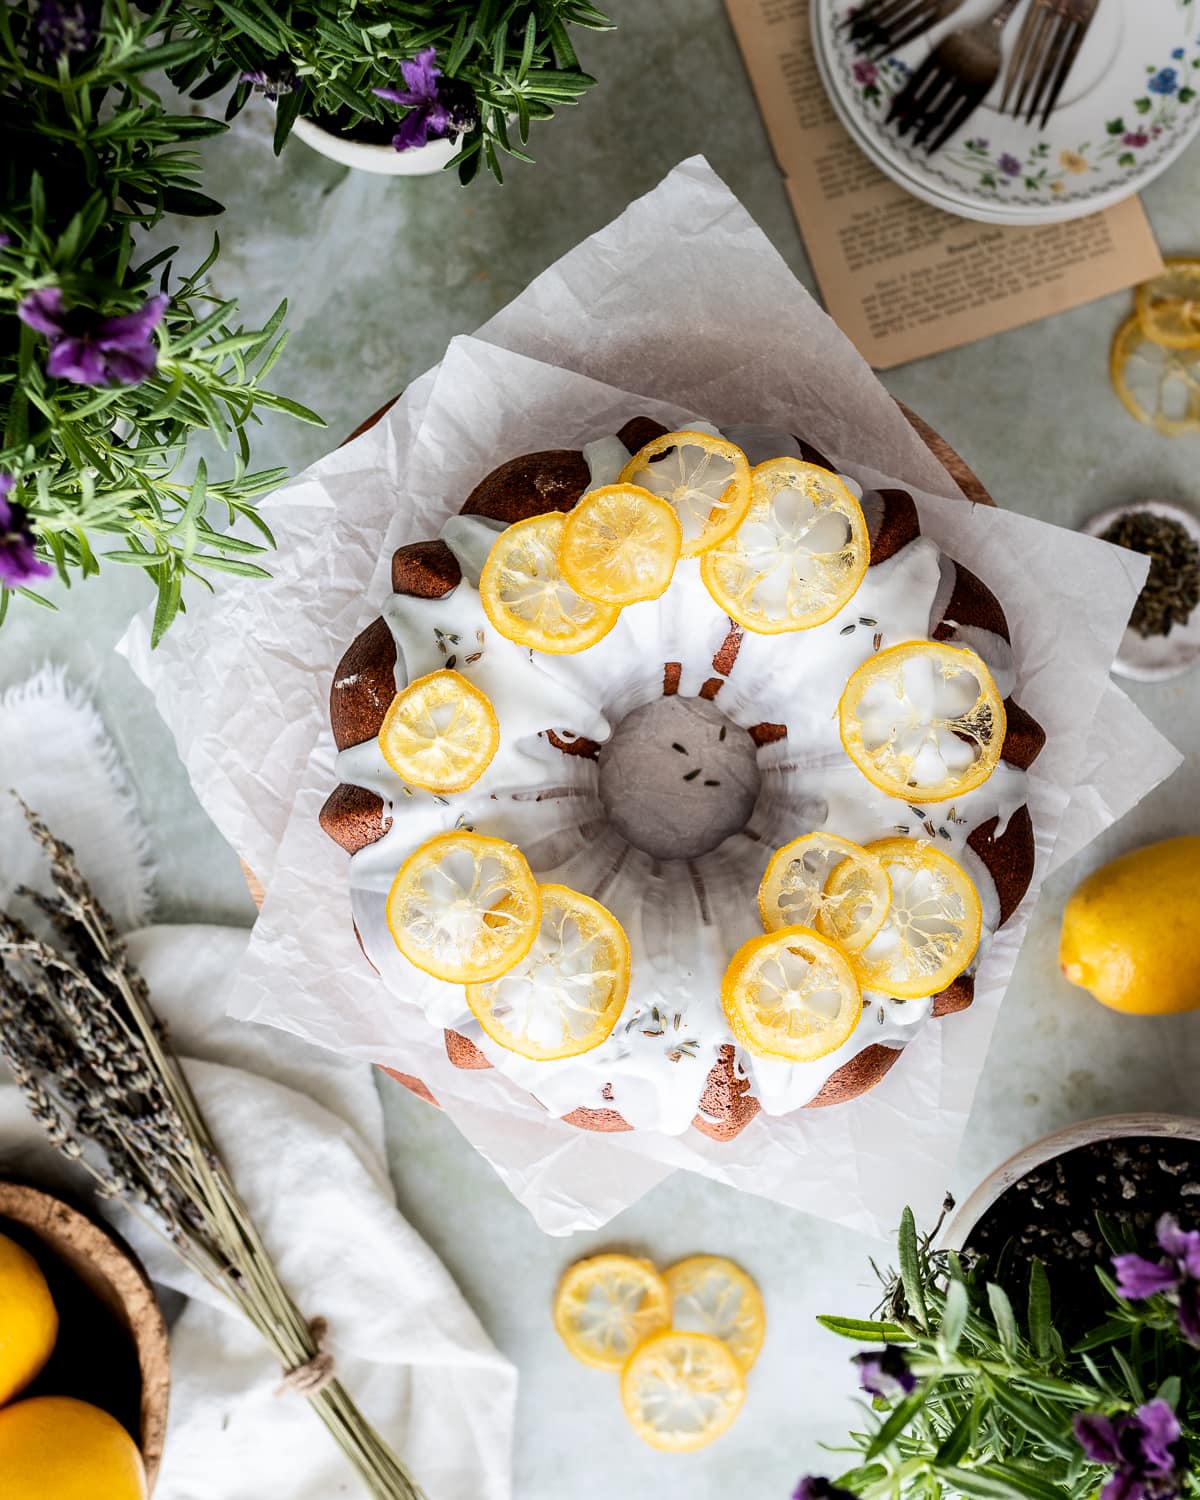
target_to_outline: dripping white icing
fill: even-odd
[[[561,1116],[581,1106],[618,1110],[632,1126],[677,1134],[689,1128],[711,1067],[731,1037],[719,1003],[720,980],[733,949],[759,931],[754,892],[771,851],[801,833],[824,827],[863,843],[905,830],[929,838],[962,861],[981,892],[985,945],[999,920],[996,894],[985,867],[965,843],[972,829],[996,815],[1000,833],[1025,799],[1025,774],[1003,762],[986,784],[954,803],[914,807],[876,791],[847,760],[837,735],[836,704],[849,674],[877,648],[928,636],[936,603],[945,598],[939,549],[923,536],[869,572],[854,599],[829,623],[794,636],[744,635],[733,671],[719,693],[718,706],[734,724],[785,723],[788,738],[760,748],[761,791],[745,830],[692,861],[659,862],[623,840],[610,825],[599,797],[596,762],[557,750],[545,732],[603,743],[627,713],[663,694],[663,663],[680,663],[679,694],[697,696],[731,627],[703,586],[696,560],[683,561],[665,597],[626,609],[611,634],[586,652],[564,658],[536,655],[496,635],[482,610],[475,584],[499,525],[479,517],[454,516],[441,531],[465,575],[453,593],[437,601],[394,595],[384,614],[397,646],[397,685],[452,662],[493,701],[501,729],[500,749],[484,776],[468,792],[445,798],[402,786],[372,741],[340,753],[338,777],[378,793],[393,819],[388,833],[351,859],[351,902],[364,949],[398,999],[419,1005],[433,1025],[462,1031],[504,1073]],[[540,880],[564,882],[603,901],[624,924],[633,952],[633,979],[626,1007],[609,1041],[582,1057],[551,1063],[523,1060],[487,1039],[469,1013],[462,988],[419,973],[400,956],[385,925],[386,894],[397,869],[411,851],[438,832],[463,825],[519,843]],[[770,1115],[807,1104],[835,1070],[874,1042],[903,1047],[928,1021],[932,1003],[866,994],[862,1020],[847,1044],[819,1062],[793,1065],[736,1052],[735,1068]],[[612,437],[585,448],[593,487],[614,482],[628,452]],[[970,639],[1009,688],[1012,660],[996,637]]]

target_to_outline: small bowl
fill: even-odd
[[[1200,656],[1200,607],[1196,607],[1184,626],[1175,625],[1167,636],[1144,637],[1132,628],[1126,630],[1113,664],[1113,671],[1130,679],[1149,682],[1166,680],[1185,672]],[[1177,521],[1186,529],[1193,540],[1200,544],[1200,518],[1187,509],[1167,502],[1147,500],[1109,509],[1093,517],[1081,528],[1084,533],[1099,537],[1118,520],[1129,514],[1147,512]]]
[[[113,1231],[45,1190],[0,1179],[0,1231],[34,1255],[46,1277],[60,1315],[59,1341],[47,1367],[21,1396],[68,1395],[95,1405],[115,1416],[138,1441],[150,1489],[152,1493],[163,1453],[169,1396],[169,1351],[167,1330],[151,1284],[137,1260]]]

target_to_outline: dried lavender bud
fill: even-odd
[[[1101,539],[1150,557],[1150,572],[1131,616],[1131,627],[1144,637],[1167,636],[1175,625],[1184,625],[1200,602],[1200,549],[1183,524],[1173,518],[1141,510],[1126,513],[1103,532]]]

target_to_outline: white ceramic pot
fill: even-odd
[[[991,1173],[961,1206],[940,1239],[941,1248],[961,1250],[973,1230],[986,1212],[1007,1189],[1040,1165],[1071,1150],[1100,1141],[1132,1137],[1181,1139],[1200,1141],[1200,1119],[1155,1113],[1131,1113],[1102,1117],[1072,1125],[1051,1134],[1018,1152]]]
[[[349,167],[381,175],[416,176],[441,172],[459,151],[458,140],[433,140],[422,146],[401,153],[388,144],[384,145],[361,142],[329,132],[308,119],[301,117],[294,122],[293,133],[310,147],[324,156]]]

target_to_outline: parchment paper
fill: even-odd
[[[1146,561],[1093,539],[963,501],[863,363],[703,162],[693,160],[542,276],[474,339],[454,340],[441,367],[415,383],[379,427],[313,467],[269,505],[284,544],[271,584],[224,592],[150,657],[144,622],[131,630],[125,648],[173,727],[205,806],[258,871],[269,871],[267,900],[231,997],[231,1012],[419,1076],[545,1229],[556,1234],[601,1225],[679,1165],[872,1233],[892,1226],[902,1204],[933,1210],[952,1164],[1035,891],[1052,863],[1072,788],[1086,776],[1087,796],[1072,806],[1064,852],[1074,852],[1173,770],[1179,757],[1108,683],[1108,668],[1142,579]],[[343,853],[320,832],[315,817],[335,778],[325,699],[337,657],[383,602],[392,547],[436,532],[478,479],[504,457],[539,446],[571,446],[614,427],[637,410],[672,423],[697,415],[724,425],[749,420],[803,433],[864,483],[901,482],[917,496],[924,530],[988,582],[1008,611],[1019,670],[1018,698],[1050,734],[1029,786],[1039,854],[1034,890],[986,955],[971,1010],[926,1028],[882,1085],[849,1106],[777,1119],[758,1118],[731,1144],[642,1133],[602,1137],[564,1126],[495,1072],[459,1072],[448,1063],[439,1033],[385,990],[362,960],[351,930]]]

